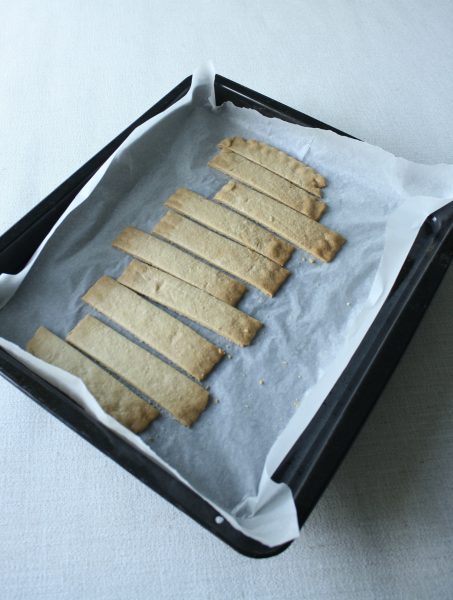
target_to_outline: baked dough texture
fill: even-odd
[[[251,161],[244,157],[229,150],[223,150],[210,161],[207,165],[222,172],[230,177],[263,193],[307,216],[318,221],[326,209],[326,204],[304,190],[279,175],[256,163]]]
[[[104,276],[93,285],[82,298],[86,303],[128,331],[138,339],[154,349],[198,380],[204,379],[225,354],[223,350],[217,347],[177,319],[110,277]]]
[[[204,197],[185,188],[180,188],[165,203],[168,207],[181,214],[190,218],[272,260],[281,266],[285,265],[294,250],[293,246],[264,229],[249,219],[237,213],[227,209]]]
[[[323,261],[330,262],[341,248],[346,241],[344,237],[321,224],[257,191],[234,181],[230,181],[217,192],[215,199],[222,203],[256,221],[290,241],[295,245]]]
[[[164,241],[133,227],[126,227],[118,236],[113,243],[114,247],[123,251],[146,263],[162,270],[191,284],[232,305],[236,305],[246,290],[246,286],[207,264]]]
[[[230,137],[222,140],[217,146],[221,149],[228,149],[266,168],[316,196],[321,197],[321,189],[326,186],[326,179],[314,169],[302,162],[281,151],[270,145],[254,140],[249,140],[239,137]]]
[[[173,212],[168,212],[154,228],[154,232],[165,239],[206,260],[245,281],[271,296],[275,294],[289,275],[289,271],[267,258],[190,220]]]
[[[262,327],[262,323],[236,308],[217,299],[201,290],[149,265],[133,260],[118,279],[120,283],[145,296],[198,323],[241,346],[246,346],[250,344],[258,331]]]
[[[110,415],[126,427],[135,433],[139,433],[146,429],[152,421],[156,419],[160,414],[158,410],[140,398],[98,365],[76,349],[44,327],[40,327],[26,345],[26,350],[35,356],[80,378],[106,413]]]
[[[82,319],[68,335],[67,341],[97,361],[168,411],[182,424],[189,427],[195,422],[207,405],[208,399],[208,393],[204,388],[161,360],[151,354],[119,333],[92,316],[88,315]]]

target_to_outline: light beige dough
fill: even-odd
[[[327,262],[331,261],[346,241],[344,237],[321,224],[259,192],[233,181],[231,181],[218,191],[214,198],[231,208],[263,225],[307,252],[320,259]]]
[[[112,245],[117,248],[135,257],[191,284],[232,305],[236,305],[246,290],[246,286],[194,257],[166,242],[133,227],[127,227],[115,240]]]
[[[190,427],[197,419],[207,405],[208,399],[208,393],[204,388],[97,319],[89,315],[82,319],[68,335],[67,341],[100,363],[171,413],[183,425]]]
[[[262,323],[236,308],[221,301],[201,290],[149,265],[133,260],[117,281],[139,293],[183,315],[241,346],[246,346],[251,343],[258,330],[262,327]]]
[[[230,150],[223,150],[210,161],[208,165],[241,182],[265,194],[303,214],[315,220],[319,220],[326,208],[326,204],[282,177]]]
[[[110,277],[104,276],[95,283],[82,298],[88,304],[147,344],[198,380],[202,380],[224,356],[225,352],[201,336],[189,327]]]
[[[283,266],[289,259],[294,249],[292,245],[285,241],[278,238],[249,219],[225,208],[185,188],[180,188],[164,203],[170,208],[249,248]]]
[[[154,228],[154,232],[165,239],[199,256],[207,261],[249,283],[270,296],[274,295],[289,275],[289,271],[267,258],[247,248],[173,212],[168,212]]]
[[[35,356],[80,378],[105,412],[110,415],[126,427],[135,433],[139,433],[146,429],[152,421],[160,415],[158,410],[140,398],[107,372],[83,354],[44,327],[40,327],[28,343],[26,349]]]
[[[254,140],[249,140],[239,137],[230,137],[222,140],[217,146],[221,149],[228,149],[266,168],[316,196],[321,197],[321,188],[326,187],[326,179],[311,167],[270,145]]]

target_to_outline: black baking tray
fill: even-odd
[[[453,251],[453,202],[427,218],[420,231],[388,298],[347,367],[308,427],[300,437],[273,476],[274,481],[287,483],[293,492],[300,526],[305,522],[369,414],[405,349],[452,259]],[[203,499],[94,419],[67,396],[0,348],[0,372],[10,381],[43,407],[151,488],[240,553],[252,557],[270,557],[283,551],[290,543],[270,548],[242,534],[226,522],[216,523],[217,512]],[[0,238],[0,273],[17,273],[22,269],[54,224],[86,182],[135,128],[173,104],[190,90],[192,77],[188,77],[133,123],[43,200]],[[270,118],[278,118],[300,125],[331,130],[341,135],[347,134],[217,74],[215,78],[216,104],[231,101],[238,106],[252,108]]]

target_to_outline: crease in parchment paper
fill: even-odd
[[[225,103],[220,107],[212,106],[214,69],[209,65],[196,71],[190,92],[169,109],[138,128],[84,187],[24,271],[16,276],[0,276],[0,346],[69,395],[104,424],[203,497],[236,529],[271,547],[293,539],[298,535],[297,514],[290,489],[270,477],[315,413],[348,362],[381,307],[425,218],[453,198],[453,167],[446,165],[426,166],[399,159],[381,149],[322,130],[300,127]],[[179,187],[187,187],[210,198],[228,179],[206,166],[221,138],[233,135],[259,139],[283,149],[319,170],[330,182],[323,195],[329,207],[322,223],[342,233],[348,241],[332,264],[311,263],[305,253],[296,251],[287,266],[292,273],[274,299],[250,288],[238,307],[265,323],[251,347],[241,349],[202,327],[180,318],[229,353],[207,379],[212,400],[207,410],[190,431],[165,415],[138,437],[103,412],[80,380],[27,354],[22,348],[41,324],[63,337],[87,312],[109,322],[81,302],[81,295],[102,275],[118,276],[131,259],[111,246],[113,239],[127,224],[149,231],[165,212],[164,200]]]

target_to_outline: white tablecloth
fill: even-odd
[[[361,434],[296,541],[283,555],[260,562],[236,554],[0,378],[0,598],[8,599],[154,598],[159,599],[290,599],[453,598],[453,319],[452,314],[453,274],[450,270],[401,362]],[[218,72],[400,156],[424,162],[453,162],[453,3],[402,2],[231,1],[70,1],[0,2],[0,229],[2,233],[108,141],[204,61],[212,57]]]

